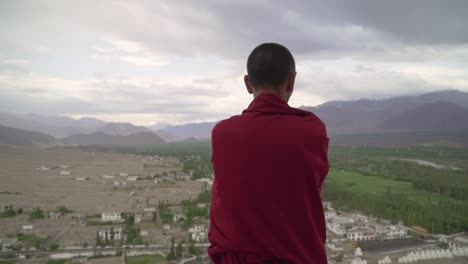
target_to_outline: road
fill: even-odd
[[[129,251],[136,251],[159,250],[169,250],[171,245],[153,245],[147,246],[143,245],[135,246],[124,245],[124,246],[115,247],[97,248],[92,248],[90,247],[82,249],[60,249],[53,251],[42,250],[30,251],[0,251],[0,256],[7,256],[13,254],[26,254],[30,256],[40,256],[63,253],[77,253],[94,252],[98,253],[100,252],[104,252],[122,250],[122,252]],[[198,243],[194,246],[201,247],[207,247],[211,244],[207,243]]]
[[[48,246],[59,239],[62,235],[66,233],[71,226],[75,224],[75,222],[72,222],[66,226],[59,232],[54,236],[48,239],[41,247],[42,250],[47,250]]]

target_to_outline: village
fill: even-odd
[[[403,263],[465,263],[468,255],[468,236],[464,233],[454,234],[450,236],[431,234],[424,228],[419,226],[406,227],[402,222],[394,223],[388,220],[353,212],[348,212],[334,209],[331,202],[323,202],[327,229],[327,241],[326,246],[329,263],[374,264]]]
[[[28,156],[31,163],[26,166],[19,166],[9,161],[1,166],[7,173],[2,174],[0,221],[0,264],[2,259],[12,259],[16,261],[36,259],[43,259],[45,264],[49,260],[66,260],[90,258],[100,256],[122,256],[124,250],[125,256],[148,255],[163,255],[169,260],[180,260],[184,258],[202,258],[206,248],[211,178],[194,179],[190,170],[184,170],[180,161],[174,157],[164,156],[147,156],[107,152],[84,151],[75,149],[32,150],[27,153],[23,150],[12,150],[11,157],[19,156]],[[180,245],[175,256],[167,257],[168,252]],[[116,259],[109,259],[109,263],[115,263]]]
[[[15,167],[6,162],[2,168],[10,168],[9,174],[2,175],[5,180],[0,191],[2,198],[0,224],[0,260],[12,261],[7,263],[74,263],[131,263],[132,258],[147,256],[160,256],[162,260],[156,263],[210,263],[206,254],[212,179],[212,175],[208,173],[203,177],[194,178],[193,171],[184,169],[182,162],[173,156],[141,155],[69,149],[55,149],[25,153],[18,149],[12,156],[30,156],[30,166]],[[326,246],[329,263],[371,264],[404,263],[465,263],[468,255],[468,236],[464,233],[448,236],[431,234],[420,226],[405,226],[403,222],[396,223],[355,212],[348,212],[334,208],[332,203],[324,201],[324,206],[327,229],[327,241]],[[198,160],[197,156],[187,156],[187,160]]]

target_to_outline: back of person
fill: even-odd
[[[212,131],[212,160],[215,176],[212,192],[213,196],[211,205],[209,238],[211,245],[208,252],[214,263],[326,263],[325,248],[325,224],[320,191],[328,171],[328,163],[327,156],[328,140],[324,124],[312,113],[291,107],[286,103],[293,91],[285,85],[286,94],[274,90],[270,92],[266,89],[250,89],[255,97],[249,106],[242,114],[219,122]],[[267,52],[283,52],[287,49],[277,44],[264,44]],[[254,73],[245,76],[248,92],[250,83],[249,79]]]

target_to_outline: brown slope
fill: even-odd
[[[0,145],[19,146],[45,146],[53,144],[56,142],[56,138],[49,135],[43,133],[14,128],[4,126],[0,125]]]
[[[459,130],[468,129],[468,109],[452,103],[444,102],[436,102],[432,103],[427,103],[405,112],[387,121],[384,122],[379,126],[387,131],[436,131]]]
[[[64,144],[71,145],[86,145],[109,146],[148,146],[155,145],[164,144],[165,142],[161,137],[151,132],[144,132],[136,133],[128,135],[109,135],[105,133],[101,132],[95,132],[97,133],[75,135],[65,138],[61,140]]]

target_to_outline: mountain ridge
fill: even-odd
[[[329,137],[347,139],[342,142],[351,142],[360,134],[373,134],[393,132],[443,131],[462,130],[468,130],[468,93],[455,90],[447,90],[411,96],[403,96],[381,99],[361,99],[350,101],[330,101],[314,107],[304,106],[299,108],[315,113],[326,124]],[[79,145],[106,145],[113,146],[124,143],[132,145],[159,144],[176,141],[193,141],[211,138],[211,130],[219,121],[210,122],[190,123],[179,125],[158,124],[146,127],[134,125],[130,123],[115,123],[87,117],[78,119],[62,116],[43,116],[34,114],[24,115],[5,113],[0,113],[0,123],[9,140],[0,137],[0,144],[2,141],[16,142],[20,145],[42,145],[46,144]],[[4,127],[23,130],[17,141],[11,138],[13,130],[8,130]],[[30,132],[37,132],[42,134],[30,134]],[[382,139],[382,135],[376,138]],[[363,137],[359,137],[361,143]]]

